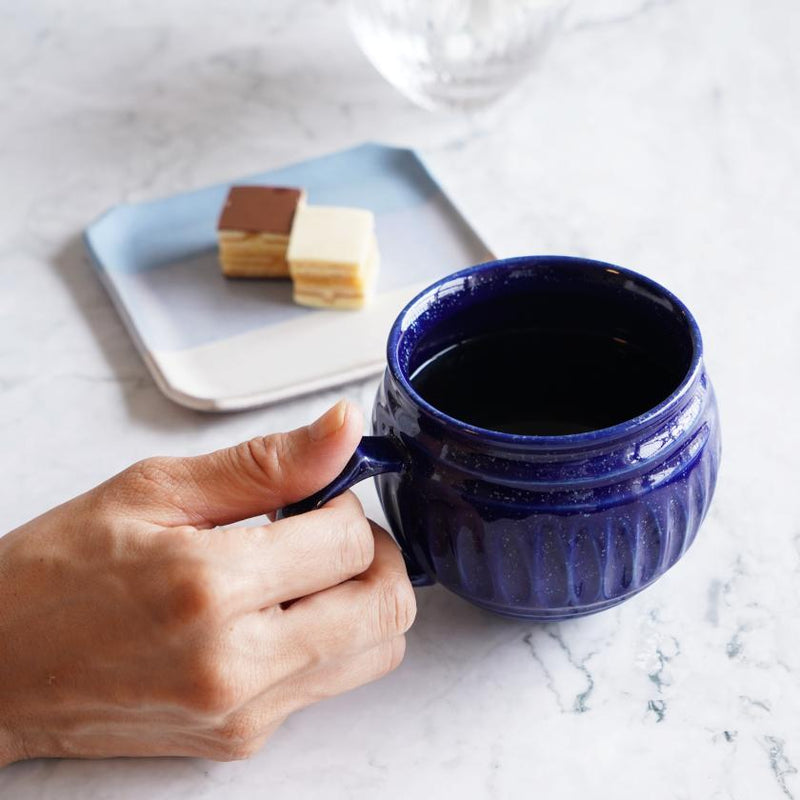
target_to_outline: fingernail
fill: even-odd
[[[320,441],[334,434],[342,428],[347,414],[348,404],[347,400],[342,399],[309,426],[309,437],[315,441]]]

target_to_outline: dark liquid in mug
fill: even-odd
[[[566,435],[604,428],[629,420],[651,409],[669,396],[681,381],[683,365],[621,337],[590,331],[547,330],[528,328],[493,332],[452,345],[417,368],[411,376],[411,384],[427,402],[452,417],[478,427],[509,433],[532,435]]]

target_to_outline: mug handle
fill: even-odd
[[[360,481],[383,473],[402,472],[407,466],[408,461],[406,452],[399,440],[390,436],[364,436],[341,473],[326,486],[308,497],[277,510],[275,520],[294,516],[318,509],[330,500],[346,491]],[[417,586],[430,585],[432,581],[410,553],[407,547],[398,542],[401,548],[412,585]]]

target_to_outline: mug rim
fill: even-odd
[[[630,269],[607,262],[581,257],[556,255],[515,256],[514,257],[483,262],[444,276],[421,291],[403,307],[391,327],[387,343],[387,364],[390,373],[416,405],[444,425],[455,428],[478,438],[500,444],[519,445],[532,447],[563,448],[595,444],[624,436],[668,415],[678,406],[694,384],[701,370],[702,358],[702,337],[696,321],[686,305],[674,294],[656,281]],[[692,349],[690,362],[682,379],[673,392],[656,405],[639,415],[614,425],[574,434],[552,435],[514,434],[476,426],[449,415],[427,402],[414,388],[399,364],[399,343],[408,326],[427,309],[442,287],[449,283],[480,273],[492,273],[516,267],[531,267],[544,262],[550,266],[567,265],[603,270],[616,276],[622,275],[670,301],[682,315],[688,328]]]

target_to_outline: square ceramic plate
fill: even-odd
[[[493,255],[452,204],[414,151],[369,144],[232,182],[299,186],[306,188],[309,203],[364,207],[374,211],[382,261],[376,298],[364,311],[352,312],[307,309],[292,303],[290,281],[224,279],[217,264],[215,224],[230,183],[146,203],[114,207],[85,230],[85,241],[100,276],[160,389],[171,399],[190,408],[209,411],[229,411],[254,407],[375,374],[384,369],[386,336],[397,313],[424,286],[453,271],[491,259]]]

